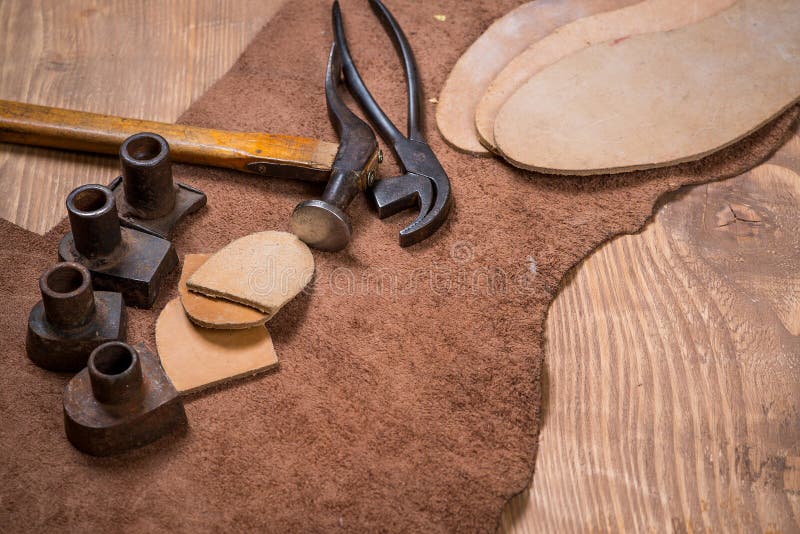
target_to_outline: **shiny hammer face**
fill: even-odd
[[[352,233],[352,228],[349,218],[345,212],[334,205],[319,199],[306,200],[297,205],[292,215],[291,224],[292,232],[311,247],[325,251],[338,251],[344,249],[350,241]]]

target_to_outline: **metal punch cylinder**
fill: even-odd
[[[93,320],[95,312],[95,296],[92,288],[90,272],[83,266],[73,262],[66,262],[57,264],[44,272],[40,278],[39,283],[45,314],[48,322],[57,328],[65,330],[84,326]]]
[[[133,215],[143,219],[155,219],[171,213],[175,207],[177,191],[173,180],[168,142],[158,134],[145,132],[128,137],[121,146],[119,151],[122,174],[122,183],[126,203]]]
[[[143,397],[143,380],[141,363],[137,351],[128,344],[120,342],[110,342],[97,347],[90,355],[87,366],[93,395],[99,402],[106,404],[121,404]]]
[[[96,184],[89,184],[77,188],[68,195],[66,203],[76,250],[88,258],[95,258],[109,255],[118,247],[122,239],[120,223],[113,193],[107,187]]]

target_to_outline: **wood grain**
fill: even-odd
[[[546,327],[547,409],[531,490],[510,503],[502,522],[505,532],[650,531],[800,532],[800,252],[800,138],[795,137],[767,163],[737,178],[687,189],[668,197],[642,234],[621,237],[601,247],[574,271],[551,307]]]
[[[183,0],[172,2],[161,0],[58,0],[5,0],[0,3],[0,99],[12,100],[172,123],[184,110],[231,66],[253,36],[278,9],[284,0]],[[118,171],[115,158],[0,144],[0,216],[32,231],[44,233],[62,218],[65,212],[62,199],[77,185],[95,182],[108,183]]]

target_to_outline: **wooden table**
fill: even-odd
[[[546,412],[532,489],[509,503],[501,527],[512,532],[714,530],[791,532],[800,530],[800,182],[800,138],[796,137],[769,162],[740,177],[682,191],[664,200],[653,221],[640,234],[616,238],[588,257],[567,279],[547,318]],[[171,122],[232,64],[257,30],[276,12],[283,0],[184,0],[180,2],[88,0],[6,0],[0,3],[0,98]],[[65,195],[78,184],[110,181],[117,169],[115,159],[0,144],[0,216],[33,231],[43,233],[63,217]]]
[[[551,308],[546,326],[546,408],[532,488],[509,505],[502,525],[512,532],[597,531],[671,531],[800,532],[800,174],[800,138],[796,136],[768,162],[737,178],[685,189],[664,199],[653,220],[640,234],[620,237],[600,247],[570,274]]]

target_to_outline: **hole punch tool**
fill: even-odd
[[[93,291],[90,271],[82,264],[65,262],[56,264],[45,271],[38,281],[42,298],[31,310],[29,315],[26,342],[27,355],[34,363],[46,369],[63,372],[77,372],[85,367],[90,353],[98,346],[109,341],[124,340],[126,333],[126,315],[122,295],[116,292]]]
[[[171,242],[135,229],[121,226],[114,194],[109,188],[98,184],[87,184],[74,189],[68,196],[66,202],[71,231],[61,239],[58,250],[59,260],[83,264],[91,273],[94,289],[121,292],[126,305],[144,308],[152,307],[164,279],[178,263],[178,257]]]
[[[208,202],[204,192],[184,184],[173,181],[169,143],[160,135],[144,132],[128,137],[122,144],[119,153],[122,174],[109,185],[115,196],[120,220],[123,225],[168,240],[172,238],[176,225],[186,216],[202,208]]]
[[[449,178],[425,139],[422,131],[421,86],[412,50],[404,33],[390,11],[378,0],[370,0],[370,5],[392,39],[403,63],[406,78],[408,101],[408,135],[403,135],[386,115],[368,90],[355,65],[347,44],[341,11],[338,1],[333,2],[332,15],[336,48],[341,56],[345,81],[350,91],[382,138],[392,147],[404,174],[396,177],[378,180],[367,192],[374,204],[381,219],[414,207],[419,207],[420,212],[416,219],[399,232],[399,244],[404,247],[420,242],[434,233],[447,219],[453,203]]]
[[[158,357],[147,349],[143,343],[132,346],[122,342],[107,342],[94,349],[88,358],[87,367],[76,374],[66,386],[63,399],[64,424],[67,437],[74,446],[81,451],[94,456],[109,456],[150,443],[188,423],[181,398],[160,364]]]

